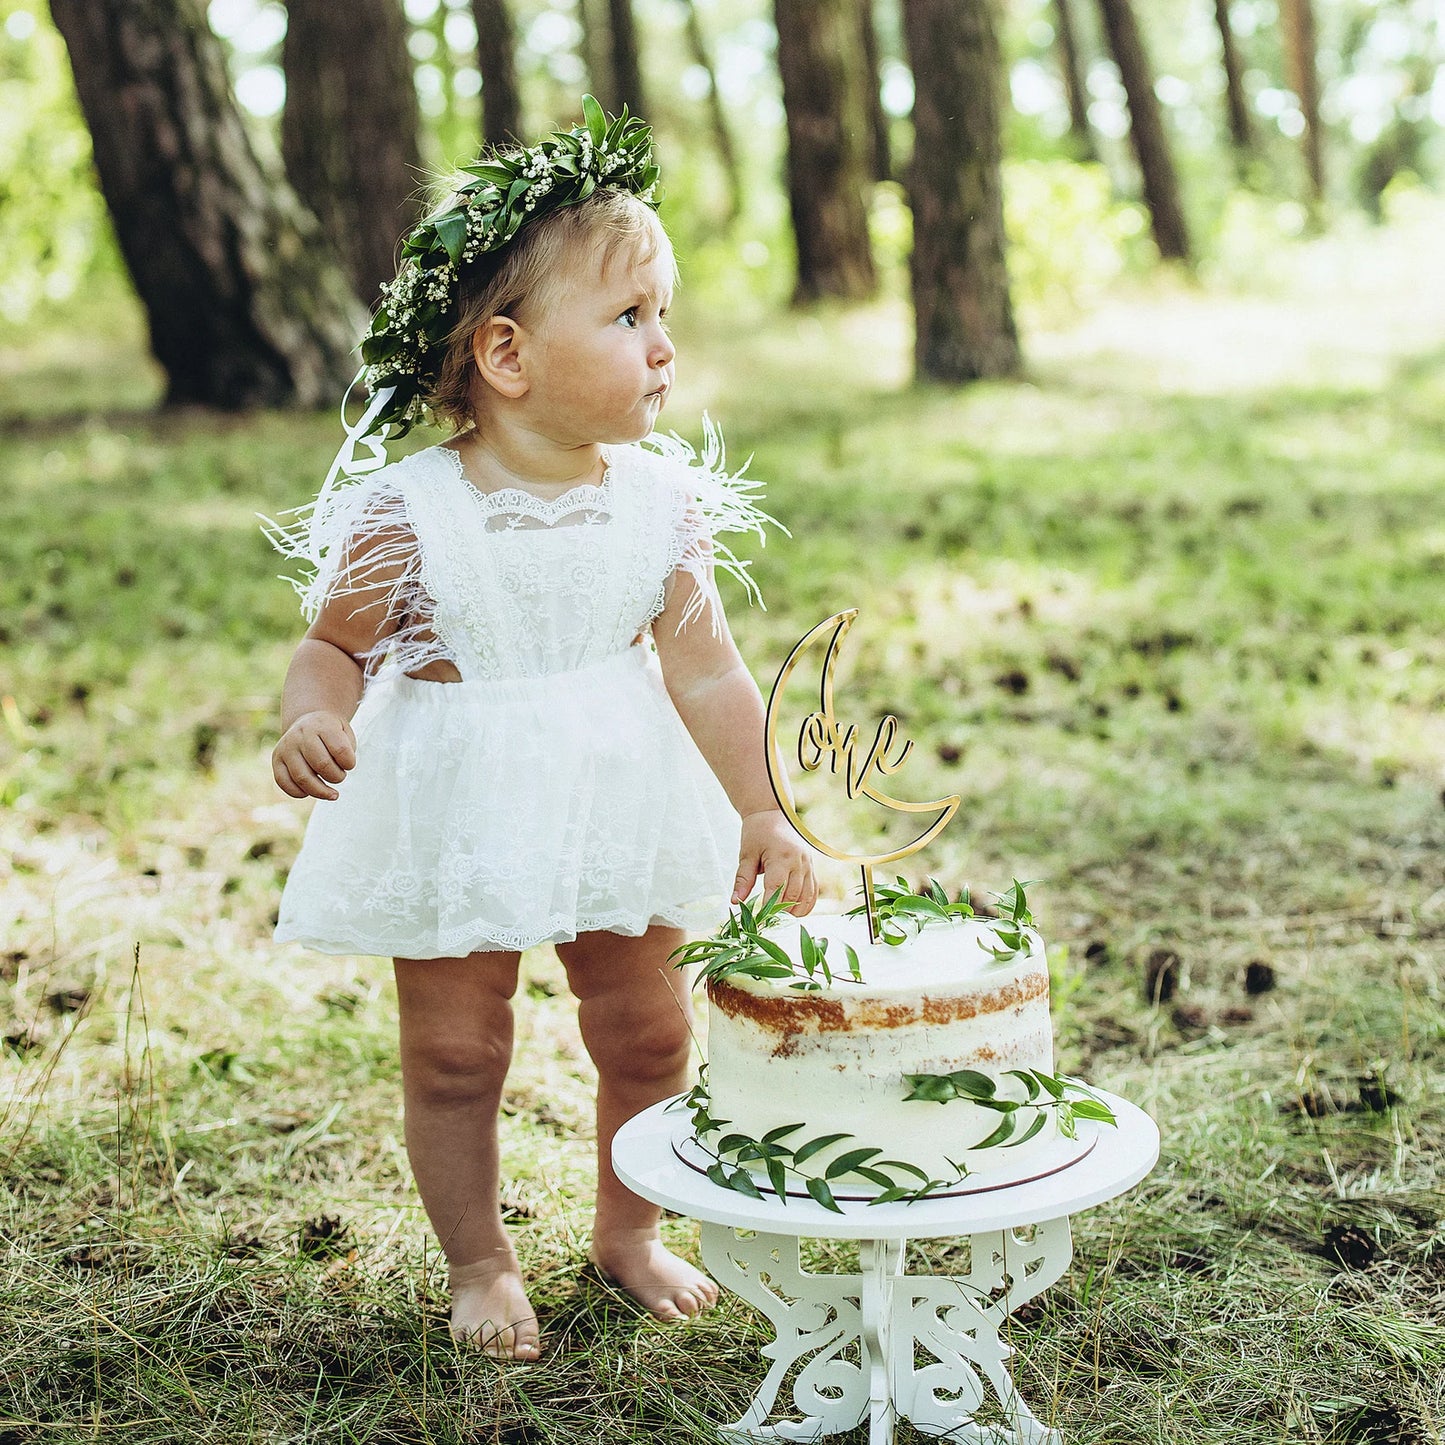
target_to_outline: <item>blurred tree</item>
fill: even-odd
[[[915,82],[914,119],[915,140],[909,182],[914,234],[910,268],[915,317],[915,372],[918,377],[955,383],[1016,373],[1021,357],[1009,293],[1002,204],[999,91],[1003,67],[988,0],[902,0],[903,29]]]
[[[1323,200],[1325,188],[1320,111],[1320,91],[1316,58],[1317,45],[1314,15],[1311,0],[1283,0],[1281,7],[1285,54],[1289,84],[1296,94],[1304,120],[1303,144],[1312,201],[1317,205]]]
[[[732,135],[727,120],[709,47],[694,0],[681,0],[688,47],[694,62],[705,71],[708,82],[708,106],[709,122],[727,183],[729,197],[728,224],[732,225],[740,217],[743,207],[742,179]]]
[[[483,139],[488,144],[499,144],[511,139],[521,139],[523,132],[521,99],[516,70],[516,34],[506,0],[472,0],[472,8],[478,37],[478,64],[482,79]]]
[[[1232,144],[1239,159],[1247,158],[1252,150],[1252,135],[1248,103],[1243,84],[1243,75],[1237,44],[1229,14],[1229,0],[1215,0],[1216,26],[1220,36],[1222,64],[1225,78],[1228,122]]]
[[[231,92],[223,56],[197,0],[51,0],[52,16],[66,43],[83,112],[91,133],[97,172],[122,254],[148,318],[152,350],[168,377],[166,404],[197,403],[226,408],[331,404],[356,370],[351,347],[367,321],[327,235],[282,177],[271,173],[256,154]]]
[[[862,47],[856,0],[775,0],[777,52],[787,127],[787,186],[797,254],[797,276],[792,300],[795,306],[825,297],[862,298],[874,294],[876,275],[870,248],[866,199],[870,168]]]
[[[642,79],[636,28],[631,0],[608,0],[607,9],[610,43],[609,52],[613,83],[614,111],[619,111],[622,103],[626,103],[632,113],[646,117],[650,115]]]
[[[1152,229],[1161,257],[1188,261],[1191,249],[1176,171],[1166,135],[1151,66],[1130,0],[1098,0],[1103,26],[1126,93],[1130,119],[1130,135],[1141,172],[1143,196],[1151,216]]]
[[[577,0],[577,16],[581,30],[581,56],[587,76],[589,90],[610,113],[618,113],[621,101],[616,92],[615,78],[611,57],[610,25],[605,11],[609,0]]]
[[[882,103],[880,53],[874,5],[874,0],[858,0],[865,78],[865,93],[871,138],[871,173],[874,181],[886,181],[892,179],[892,167],[889,122]]]
[[[371,307],[379,300],[380,287],[395,275],[400,238],[420,219],[417,97],[407,43],[408,25],[399,0],[349,0],[344,8],[328,0],[287,0],[287,27],[282,53],[287,95],[281,121],[281,143],[288,179],[338,247],[358,296]]]
[[[1098,152],[1088,118],[1087,95],[1072,8],[1072,0],[1054,0],[1055,28],[1059,64],[1070,117],[1070,131],[1076,159],[1083,161],[1098,160]]]

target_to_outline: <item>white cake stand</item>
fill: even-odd
[[[1159,1156],[1159,1131],[1148,1114],[1117,1096],[1095,1089],[1116,1115],[1117,1128],[1103,1128],[1098,1146],[1071,1166],[1041,1179],[976,1194],[873,1206],[853,1201],[834,1214],[811,1199],[752,1198],[718,1186],[678,1158],[673,1145],[692,1132],[690,1114],[673,1099],[653,1106],[624,1124],[613,1140],[613,1165],[621,1181],[643,1198],[701,1221],[702,1259],[717,1281],[763,1311],[777,1335],[761,1352],[773,1362],[748,1411],[718,1431],[722,1441],[814,1441],[870,1420],[870,1445],[892,1445],[896,1419],[908,1419],[918,1431],[976,1445],[1061,1445],[1060,1433],[1039,1423],[1015,1389],[1004,1363],[1013,1351],[998,1335],[1006,1316],[1061,1278],[1073,1254],[1068,1216],[1121,1194],[1146,1176]],[[968,1273],[959,1276],[913,1275],[901,1272],[906,1239],[966,1235],[970,1241]],[[814,1274],[800,1266],[800,1238],[805,1237],[859,1239],[860,1274]],[[1006,1422],[1003,1428],[974,1423],[984,1399],[984,1379],[993,1387]],[[791,1417],[768,1423],[780,1388],[794,1367]]]

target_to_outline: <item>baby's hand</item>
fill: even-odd
[[[296,719],[273,750],[273,775],[282,791],[295,798],[310,796],[334,801],[340,794],[329,784],[339,783],[356,763],[355,737],[349,722],[338,714],[325,711],[313,711]]]
[[[817,889],[810,851],[788,822],[781,810],[774,809],[743,816],[739,866],[732,897],[733,904],[746,899],[761,873],[764,881],[764,897],[782,887],[782,900],[794,915],[801,916],[810,912],[817,900]]]

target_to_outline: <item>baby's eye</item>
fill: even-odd
[[[637,315],[638,307],[630,307],[617,318],[620,321],[626,322],[631,326],[635,326],[637,319]]]

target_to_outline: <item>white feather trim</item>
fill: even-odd
[[[757,505],[764,487],[761,481],[743,476],[752,456],[733,474],[727,472],[725,446],[721,431],[703,412],[704,446],[700,459],[691,444],[674,431],[665,436],[655,432],[641,443],[686,471],[682,483],[690,498],[673,565],[689,574],[696,585],[676,629],[680,631],[709,609],[712,635],[718,636],[722,605],[715,583],[715,571],[721,570],[740,582],[748,599],[766,610],[760,590],[748,571],[749,560],[738,558],[727,544],[717,539],[720,533],[753,533],[766,546],[765,524],[771,524],[790,537],[789,530]]]
[[[400,670],[415,671],[435,660],[453,660],[449,649],[432,633],[434,602],[422,585],[422,558],[406,507],[405,484],[409,458],[359,476],[328,477],[316,499],[281,514],[296,519],[284,524],[258,513],[269,541],[279,552],[306,564],[299,576],[280,575],[297,592],[305,620],[314,623],[324,603],[341,596],[372,594],[349,614],[353,617],[378,610],[377,628],[390,621],[395,625],[356,659],[371,676],[389,654]]]

